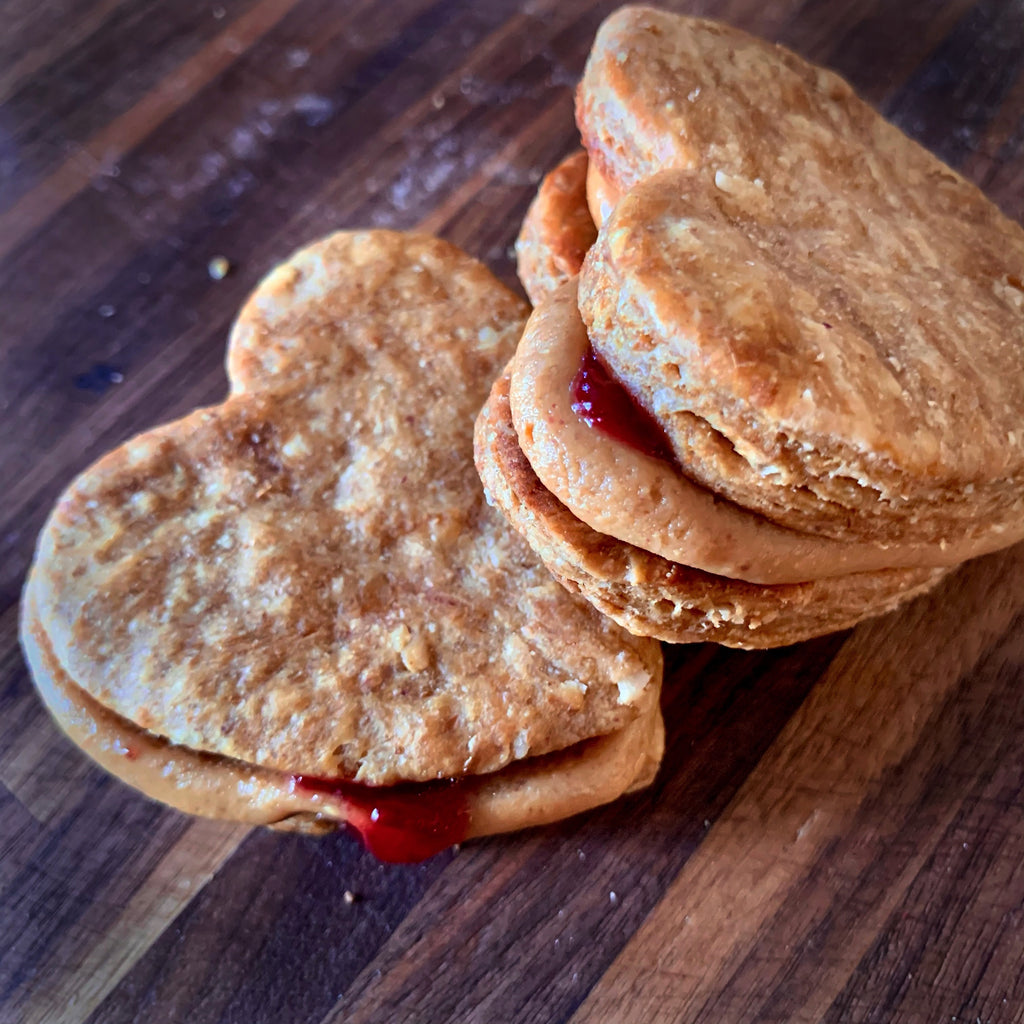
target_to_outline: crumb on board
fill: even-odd
[[[207,269],[209,277],[214,280],[222,280],[230,273],[231,267],[230,261],[224,255],[217,255],[210,259]]]

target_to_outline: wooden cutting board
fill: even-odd
[[[37,530],[58,492],[78,470],[128,435],[222,396],[225,331],[241,299],[268,268],[302,242],[339,226],[425,227],[458,243],[514,283],[510,246],[539,176],[575,145],[571,93],[596,27],[613,5],[572,0],[64,0],[7,0],[0,42],[0,483],[0,1022],[279,1024],[354,1021],[602,1022],[1011,1021],[1024,1019],[1024,564],[1021,547],[968,565],[932,596],[851,632],[765,654],[698,646],[667,649],[669,750],[653,789],[558,826],[467,845],[414,868],[378,865],[346,834],[318,840],[190,819],[147,802],[91,766],[55,730],[32,692],[17,644],[17,598]],[[1024,215],[1024,5],[1008,0],[708,0],[664,6],[723,18],[837,69],[887,115],[978,183],[1014,218]],[[225,256],[231,273],[214,281],[207,265]]]

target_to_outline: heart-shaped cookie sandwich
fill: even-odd
[[[661,755],[660,652],[655,642],[633,637],[557,584],[526,545],[485,502],[472,463],[472,419],[518,340],[526,309],[478,263],[445,242],[424,236],[368,232],[336,234],[297,253],[265,279],[244,306],[232,332],[227,358],[232,391],[225,402],[134,438],[85,471],[61,497],[41,535],[23,600],[22,639],[40,692],[69,735],[105,766],[141,790],[187,811],[256,822],[325,828],[351,821],[383,857],[421,857],[462,838],[545,822],[605,801],[649,781]]]
[[[879,116],[836,75],[725,25],[632,6],[614,13],[600,29],[577,94],[577,119],[588,156],[586,195],[599,231],[575,278],[548,292],[528,323],[506,382],[498,384],[481,420],[477,462],[490,493],[558,576],[635,631],[673,641],[708,639],[745,647],[781,644],[875,615],[935,584],[953,565],[1024,539],[1024,233],[974,187]],[[564,509],[555,517],[538,487],[549,490]],[[511,422],[520,452],[508,443]]]

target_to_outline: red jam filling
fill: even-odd
[[[644,454],[670,462],[675,461],[671,445],[657,422],[612,375],[599,359],[592,347],[588,347],[570,387],[571,409],[589,427],[598,429],[610,437],[628,445]]]
[[[444,782],[375,787],[311,776],[295,775],[293,781],[295,790],[321,794],[339,801],[344,808],[348,825],[357,831],[367,849],[379,860],[392,863],[411,863],[425,860],[464,840],[468,829],[468,808],[462,787],[456,782]]]

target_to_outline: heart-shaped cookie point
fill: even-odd
[[[644,724],[648,754],[660,741],[657,699],[661,665],[657,644],[633,637],[563,590],[486,501],[472,463],[473,420],[490,387],[514,349],[527,309],[478,263],[448,244],[426,236],[376,231],[335,234],[295,254],[262,282],[240,312],[228,349],[230,393],[224,402],[134,438],[85,471],[64,493],[41,534],[24,601],[23,629],[41,692],[73,738],[88,746],[86,720],[170,746],[154,754],[195,775],[198,756],[233,766],[229,793],[241,795],[249,777],[284,788],[297,776],[380,786],[462,777],[490,779],[511,765]],[[188,810],[269,821],[288,803],[258,812],[157,794]],[[637,764],[618,783],[618,793],[636,780]]]

